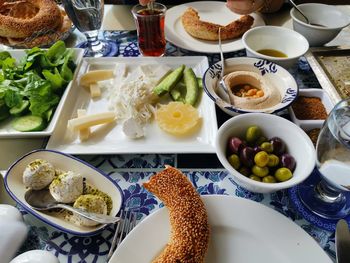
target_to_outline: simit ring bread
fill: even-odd
[[[250,29],[254,21],[254,18],[248,15],[243,15],[240,19],[236,20],[225,26],[218,25],[213,23],[200,20],[200,18],[197,11],[189,6],[182,16],[182,23],[187,33],[196,38],[207,40],[219,40],[218,31],[221,26],[221,39],[224,40],[233,39],[238,37],[242,35],[249,29]]]
[[[208,248],[209,236],[210,233],[206,210],[201,198],[185,175],[175,168],[169,166],[162,171],[151,177],[150,182],[144,183],[144,187],[161,199],[169,210],[171,229],[172,227],[170,241],[162,252],[152,263],[159,263],[163,262],[172,263],[203,263],[205,255]]]
[[[30,37],[34,33],[40,31],[47,31],[55,29],[61,26],[63,17],[61,16],[61,12],[56,3],[52,0],[26,0],[12,1],[0,0],[0,36],[12,38],[21,38]]]

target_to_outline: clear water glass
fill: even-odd
[[[86,48],[85,56],[94,57],[111,56],[115,54],[117,49],[116,44],[111,41],[101,40],[98,37],[100,28],[102,24],[104,13],[104,0],[62,0],[65,10],[67,14],[79,31],[83,33],[87,37],[87,42],[82,43],[77,46]]]
[[[350,98],[338,102],[329,115],[322,128],[319,135],[316,147],[317,161],[316,165],[321,178],[319,182],[315,184],[305,184],[300,185],[298,194],[301,200],[311,211],[324,218],[331,219],[338,219],[343,218],[350,214]]]

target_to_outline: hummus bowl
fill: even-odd
[[[288,71],[274,63],[263,59],[251,58],[246,57],[244,58],[231,58],[225,60],[225,72],[223,81],[220,80],[221,69],[221,62],[218,62],[207,69],[203,77],[203,88],[207,95],[226,113],[232,116],[244,113],[275,113],[286,108],[295,100],[298,95],[298,87],[294,78]],[[263,91],[264,96],[259,98],[247,97],[238,97],[234,91],[235,86],[246,85],[251,85],[259,90]]]

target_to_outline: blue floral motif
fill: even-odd
[[[298,91],[294,89],[290,88],[289,87],[286,91],[286,92],[281,102],[282,103],[286,103],[294,100],[297,95]]]
[[[264,199],[264,195],[263,194],[255,193],[249,191],[237,184],[233,179],[234,178],[229,178],[229,180],[236,188],[235,195],[241,197],[249,199],[260,202]]]
[[[270,61],[266,60],[260,60],[256,62],[255,61],[254,66],[259,69],[262,76],[266,74],[267,73],[276,73],[277,71],[277,69],[276,64]]]
[[[271,194],[271,198],[270,205],[272,205],[274,209],[278,211],[286,216],[290,218],[294,221],[300,219],[301,219],[300,215],[297,213],[293,207],[291,207],[289,200],[288,194],[284,191],[279,191]]]
[[[138,47],[136,42],[132,42],[126,46],[123,51],[122,55],[125,57],[138,57],[140,54]]]
[[[49,235],[48,230],[45,226],[40,227],[34,226],[29,226],[29,229],[27,237],[21,248],[19,249],[18,254],[22,253],[29,250],[39,249],[43,249],[46,245],[46,241],[49,240]]]
[[[216,185],[213,183],[209,183],[209,184],[202,186],[201,186],[197,188],[197,192],[201,195],[219,194],[225,194],[226,190],[227,189],[222,189],[217,185]]]

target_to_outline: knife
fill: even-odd
[[[347,222],[345,220],[341,219],[342,220],[339,220],[336,226],[335,240],[336,252],[337,263],[349,263],[350,261],[350,234]]]

